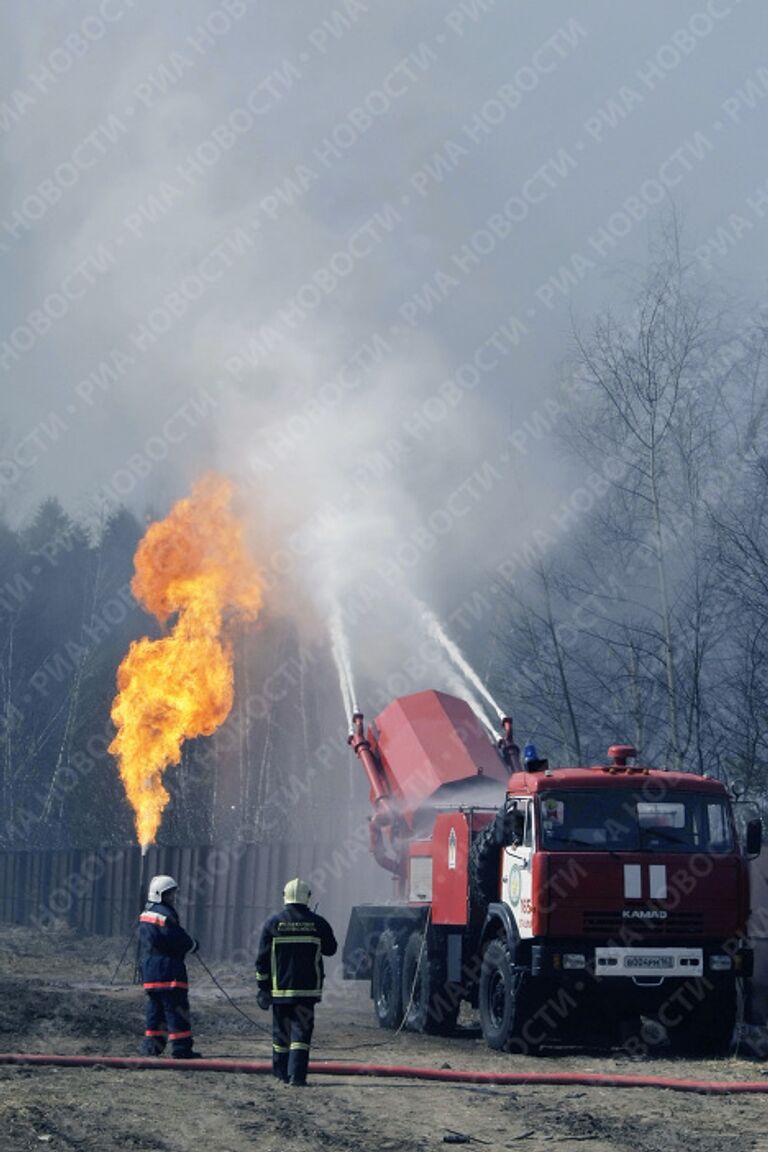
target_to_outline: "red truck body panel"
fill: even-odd
[[[679,940],[726,939],[743,930],[747,912],[745,898],[747,881],[744,862],[734,855],[719,857],[658,853],[633,853],[581,852],[576,855],[550,852],[539,857],[546,866],[546,881],[538,890],[541,916],[538,929],[543,935],[597,938],[624,936],[628,944],[641,940],[660,941],[672,936]],[[630,868],[641,885],[637,897],[627,898],[626,875]],[[654,878],[663,880],[667,896],[652,895],[652,869]]]
[[[433,876],[432,923],[443,925],[465,925],[469,918],[469,891],[468,874],[470,839],[470,827],[467,814],[459,812],[440,813],[436,819],[432,838]]]

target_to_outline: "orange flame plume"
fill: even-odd
[[[152,524],[137,548],[132,590],[136,599],[163,624],[174,614],[178,618],[168,634],[160,639],[133,642],[117,673],[118,692],[110,714],[118,732],[108,750],[118,758],[120,775],[134,812],[137,835],[143,852],[155,838],[169,795],[162,783],[164,768],[179,763],[184,740],[213,733],[227,718],[234,700],[232,647],[226,627],[234,619],[255,621],[262,606],[262,583],[242,540],[242,527],[231,511],[232,485],[226,478],[208,473],[194,486],[191,497],[179,501],[164,520]]]

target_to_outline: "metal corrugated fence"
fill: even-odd
[[[309,879],[313,889],[312,904],[331,922],[342,941],[351,904],[388,896],[386,881],[366,853],[340,853],[339,845],[309,843],[260,845],[235,843],[229,845],[150,849],[146,862],[145,881],[155,874],[168,873],[180,883],[179,909],[183,925],[199,940],[207,956],[245,960],[253,956],[261,922],[280,905],[284,882],[296,875]],[[141,856],[138,847],[93,850],[0,852],[0,918],[2,922],[48,929],[59,923],[96,935],[125,936],[133,929],[140,907]]]

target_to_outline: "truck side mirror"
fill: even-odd
[[[746,854],[751,857],[755,857],[760,854],[762,843],[762,823],[760,819],[753,819],[748,822],[746,828]]]

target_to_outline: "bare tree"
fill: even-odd
[[[650,759],[661,757],[672,767],[732,776],[734,760],[741,763],[740,777],[758,780],[768,655],[768,456],[761,455],[768,404],[765,332],[750,322],[734,322],[716,300],[698,290],[693,272],[685,266],[674,222],[623,320],[613,313],[598,317],[589,334],[577,334],[568,371],[579,384],[578,401],[561,433],[564,443],[592,471],[602,464],[607,478],[600,495],[547,557],[545,565],[531,569],[510,597],[510,616],[503,634],[504,676],[516,678],[526,707],[573,752],[590,750],[605,739],[631,738]],[[744,713],[744,731],[738,754],[729,718]]]
[[[674,623],[674,599],[670,570],[676,534],[673,514],[680,501],[674,486],[679,483],[681,431],[694,409],[698,378],[708,344],[708,325],[701,303],[685,291],[683,270],[674,254],[653,270],[638,302],[634,323],[629,329],[606,317],[599,319],[589,340],[576,336],[582,383],[592,390],[592,416],[611,448],[624,461],[623,496],[633,503],[633,529],[643,531],[633,542],[635,548],[651,553],[655,574],[655,611],[658,619],[666,687],[668,747],[672,765],[682,766],[685,739],[681,723],[681,693],[678,681],[677,652],[678,640]],[[689,471],[695,467],[695,448],[690,447],[683,458]]]

